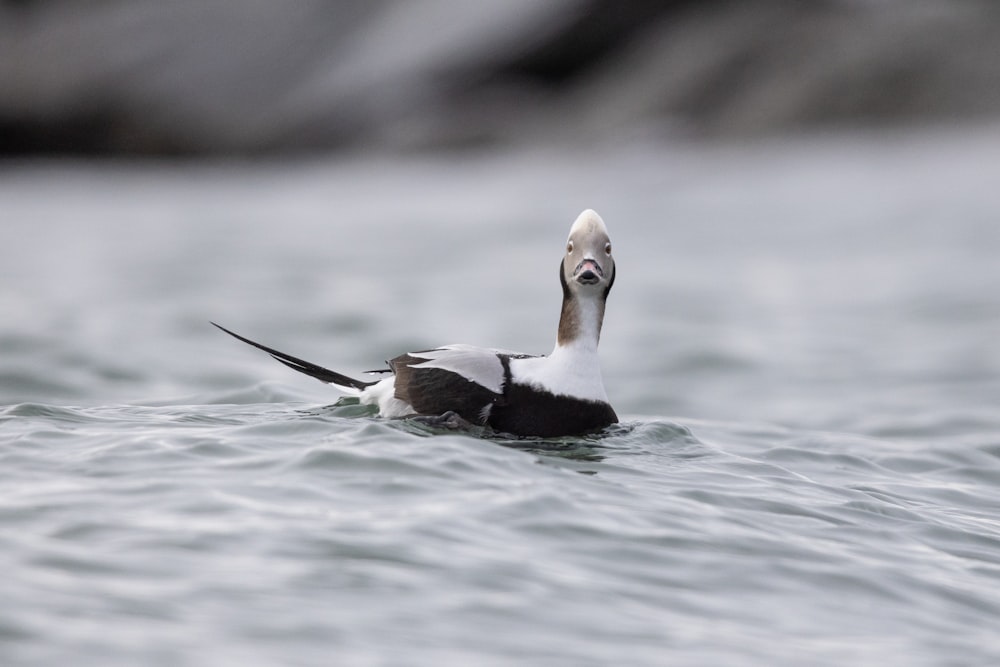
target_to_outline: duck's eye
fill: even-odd
[[[610,256],[612,249],[611,242],[607,242],[609,243],[606,243],[604,249],[606,254]]]
[[[568,254],[573,252],[574,246],[573,242],[569,241],[566,246],[567,252]]]

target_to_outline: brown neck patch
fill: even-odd
[[[568,344],[579,335],[579,311],[573,299],[571,298],[564,298],[562,305],[557,337],[557,344],[561,346]]]
[[[557,335],[557,344],[561,346],[566,344],[574,338],[579,331],[579,314],[573,303],[573,297],[565,277],[564,259],[559,265],[559,277],[563,295],[562,307]]]
[[[563,290],[563,299],[557,335],[557,345],[562,346],[567,345],[578,338],[583,330],[581,318],[580,305],[576,297],[572,292],[566,280],[562,263],[560,263],[560,280]],[[597,316],[596,329],[597,336],[599,340],[603,319],[605,305],[603,299],[597,304],[596,314]]]

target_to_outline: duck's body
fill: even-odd
[[[563,304],[556,347],[548,357],[458,344],[400,355],[388,361],[387,378],[370,382],[356,380],[267,347],[219,327],[240,340],[265,351],[284,364],[358,396],[362,403],[377,405],[383,417],[434,416],[453,413],[472,424],[489,426],[498,431],[519,435],[546,437],[577,434],[599,430],[618,421],[604,391],[597,351],[606,298],[614,279],[615,269],[605,225],[596,213],[588,209],[579,216],[570,231],[566,254],[560,266],[560,280],[563,290]]]

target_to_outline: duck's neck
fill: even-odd
[[[555,350],[572,348],[582,351],[589,351],[596,353],[600,337],[605,309],[605,299],[586,298],[582,299],[570,294],[564,294]]]
[[[598,353],[598,345],[604,310],[604,300],[566,298],[563,303],[556,345],[550,356],[526,360],[534,368],[524,375],[529,382],[534,381],[553,393],[591,400],[607,402],[607,396],[603,384]]]
[[[545,357],[535,357],[511,360],[511,369],[516,382],[532,385],[556,395],[563,395],[592,401],[607,402],[607,396],[603,385],[597,349],[604,309],[603,300],[590,299],[581,301],[568,297],[564,300],[556,344],[552,353]]]

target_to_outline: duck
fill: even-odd
[[[555,345],[549,355],[536,355],[463,344],[453,344],[401,354],[385,362],[387,367],[366,373],[386,376],[377,380],[359,380],[306,361],[241,336],[214,322],[210,323],[230,336],[265,352],[284,365],[358,397],[361,404],[376,405],[382,418],[410,418],[432,425],[448,427],[488,427],[498,433],[524,437],[548,438],[596,433],[619,421],[616,413],[609,402],[602,379],[598,349],[608,296],[617,272],[605,221],[592,209],[584,210],[572,223],[559,267],[562,302]]]

